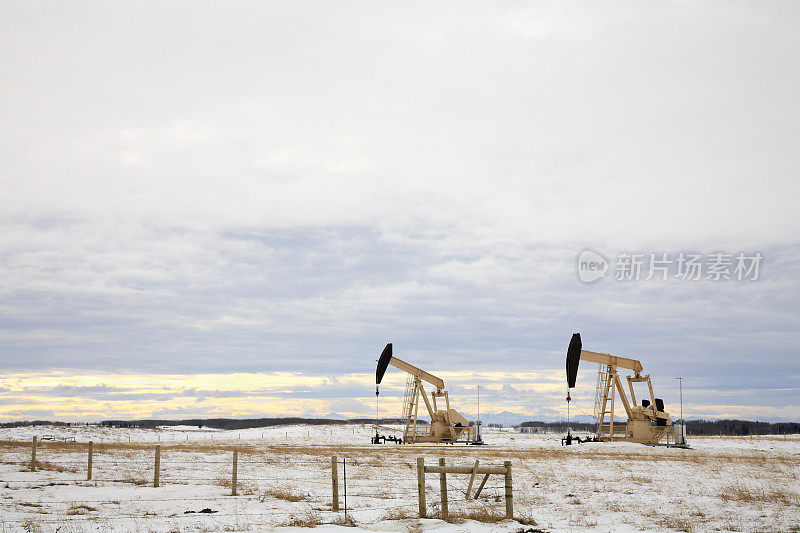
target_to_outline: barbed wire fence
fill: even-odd
[[[3,474],[0,486],[10,490],[22,490],[25,498],[10,498],[0,503],[5,509],[0,520],[0,529],[7,530],[32,529],[26,525],[98,524],[117,521],[179,523],[225,524],[225,528],[242,529],[258,526],[366,523],[387,519],[413,518],[419,516],[417,465],[407,460],[377,460],[373,458],[308,455],[287,446],[283,454],[267,453],[255,446],[238,446],[228,443],[216,446],[141,444],[114,444],[39,442],[34,438],[29,446],[21,442],[4,442],[0,447],[4,463],[17,465],[20,470]],[[506,495],[506,486],[497,482],[484,485],[480,499],[467,497],[468,479],[450,475],[445,488],[445,513],[441,509],[442,489],[437,482],[424,484],[425,500],[430,501],[431,517],[447,517],[446,504],[451,504],[449,515],[496,516]],[[138,489],[133,493],[123,489],[132,485]]]

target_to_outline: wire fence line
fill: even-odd
[[[3,442],[0,451],[3,463],[19,465],[19,471],[0,473],[0,486],[18,489],[36,489],[74,485],[75,489],[129,486],[169,488],[189,485],[202,488],[209,493],[189,496],[176,494],[157,497],[121,494],[119,498],[101,497],[85,492],[66,495],[37,496],[28,501],[13,500],[0,503],[0,509],[5,508],[0,524],[20,524],[32,520],[47,524],[66,521],[205,519],[232,517],[262,520],[269,515],[271,525],[275,525],[275,518],[314,515],[307,522],[334,522],[342,515],[368,522],[379,520],[388,512],[397,517],[414,517],[418,512],[415,464],[409,459],[397,458],[380,461],[372,457],[336,458],[304,453],[306,446],[283,449],[281,456],[267,455],[264,451],[227,445],[214,449],[203,446],[160,447],[157,443],[150,446],[93,447],[83,443],[38,443],[34,440],[32,444]],[[502,498],[503,486],[492,484],[484,486],[481,500],[466,497],[467,482],[450,475],[451,484],[442,492],[437,483],[426,483],[424,490],[434,509],[438,509],[437,495],[447,494],[447,501],[473,509],[486,509]],[[204,504],[222,509],[174,512],[175,504]],[[144,504],[157,506],[144,514],[138,508],[133,515],[130,509]],[[114,507],[113,515],[98,512],[98,507]],[[237,503],[251,508],[228,512]],[[160,504],[174,507],[166,514],[158,508]],[[332,475],[341,481],[338,494]],[[338,507],[344,495],[347,504]]]

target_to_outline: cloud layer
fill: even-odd
[[[612,9],[552,4],[405,5],[354,2],[336,5],[242,2],[153,5],[147,10],[121,5],[71,7],[13,3],[0,8],[0,47],[6,67],[0,78],[0,317],[0,358],[13,379],[0,394],[0,418],[29,418],[36,409],[66,417],[179,414],[372,413],[370,374],[383,343],[393,340],[400,356],[444,377],[464,394],[482,382],[494,407],[536,414],[563,411],[564,389],[555,386],[570,333],[581,330],[587,349],[639,356],[671,403],[678,399],[672,377],[684,375],[694,415],[783,416],[798,409],[798,228],[800,113],[795,96],[800,90],[799,13],[791,4],[618,4]],[[765,259],[758,282],[579,282],[574,261],[585,247],[606,253],[761,252]],[[359,375],[340,388],[291,389],[272,408],[274,380],[289,374],[317,380]],[[252,376],[266,387],[204,386],[207,376]],[[594,379],[588,366],[580,376],[588,411]],[[139,376],[141,382],[117,389],[125,375]],[[181,376],[158,388],[162,376]]]

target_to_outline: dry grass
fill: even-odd
[[[223,452],[231,452],[236,448],[241,453],[262,453],[265,448],[252,445],[210,444],[200,443],[160,442],[136,443],[112,442],[105,443],[93,442],[93,453],[98,453],[116,451],[153,451],[156,445],[160,445],[162,452],[171,451],[212,452],[218,453]],[[51,450],[63,452],[85,453],[88,449],[88,443],[84,442],[40,441],[37,444],[37,453],[42,450]],[[24,453],[30,452],[32,441],[0,440],[0,448],[7,452],[12,450]]]
[[[37,450],[48,449],[64,450],[67,449],[86,449],[87,445],[84,443],[69,442],[53,441],[37,441]],[[14,449],[22,452],[25,451],[30,451],[32,444],[31,440],[22,441],[5,439],[7,440],[0,440],[0,449],[3,449],[7,451]]]
[[[357,525],[351,515],[346,517],[342,516],[338,516],[325,524],[337,525],[347,527],[356,527]]]
[[[82,515],[97,511],[97,508],[89,506],[85,504],[72,504],[68,510],[66,514],[69,515]]]
[[[504,512],[489,508],[483,508],[451,513],[449,514],[448,521],[455,523],[462,523],[467,520],[470,520],[485,523],[497,523],[507,520]],[[517,521],[521,524],[531,526],[536,526],[537,522],[531,517],[526,515],[524,516],[515,516],[513,520]]]
[[[702,510],[698,508],[694,509],[689,513],[691,517],[701,520],[705,518],[706,514],[703,510]]]
[[[413,512],[408,509],[401,508],[393,509],[382,515],[382,520],[400,520],[413,519],[418,517],[417,513]]]
[[[278,527],[315,527],[324,523],[317,512],[308,509],[305,513],[301,514],[300,513],[293,515],[285,522],[278,524]]]
[[[252,495],[257,494],[258,491],[256,486],[254,483],[245,481],[237,481],[237,495]],[[216,485],[231,490],[232,488],[232,480],[229,478],[219,478],[213,483]]]
[[[229,452],[236,448],[242,453],[257,455],[284,455],[330,456],[347,452],[348,456],[372,460],[382,460],[388,456],[402,456],[413,450],[412,455],[419,455],[419,450],[409,446],[388,446],[380,448],[380,453],[376,455],[375,450],[354,450],[351,446],[333,445],[303,446],[291,446],[270,444],[264,445],[257,445],[244,441],[240,444],[205,442],[190,442],[171,441],[158,443],[93,442],[95,451],[104,450],[151,450],[159,443],[163,451],[167,450],[205,452]],[[509,450],[494,449],[453,447],[437,449],[430,452],[440,456],[463,456],[507,459],[510,455],[520,459],[547,459],[555,457],[561,457],[570,452],[565,449]],[[39,441],[38,448],[82,452],[86,450],[87,442]],[[585,456],[601,457],[616,456],[617,452],[604,450],[601,445],[588,445],[580,448],[580,455]],[[30,449],[31,444],[29,440],[6,440],[0,440],[0,449]],[[625,452],[631,458],[654,458],[646,447],[640,452]],[[782,436],[760,436],[755,438],[759,440],[785,441]],[[661,456],[665,459],[672,459],[682,451],[674,448],[675,455]],[[800,440],[799,436],[791,436],[787,440],[794,441]],[[749,437],[723,437],[727,439],[749,439]],[[714,438],[718,437],[693,437],[693,439]]]
[[[754,505],[760,505],[766,503],[776,504],[784,506],[800,506],[800,494],[791,491],[784,487],[771,487],[768,489],[753,487],[748,487],[738,482],[721,490],[718,495],[723,501],[749,504]]]
[[[373,495],[375,498],[386,499],[391,499],[395,498],[396,494],[395,490],[389,489],[378,489],[373,491]]]
[[[28,533],[39,533],[43,532],[42,526],[38,523],[31,519],[27,519],[22,525],[22,529]]]
[[[655,519],[656,524],[661,528],[681,532],[692,533],[699,526],[694,519],[682,516],[665,515],[659,516]]]
[[[800,435],[793,434],[791,435],[758,435],[738,436],[722,435],[724,436],[714,435],[687,435],[687,440],[708,439],[722,439],[751,440],[782,441],[791,442],[800,440]]]
[[[21,507],[30,509],[26,512],[48,513],[48,512],[40,503],[32,502],[18,502],[14,505]]]
[[[267,496],[291,502],[298,502],[306,500],[306,496],[288,490],[280,489],[270,489],[262,492],[262,499],[265,499]]]
[[[135,478],[131,476],[128,476],[114,481],[122,483],[127,483],[134,484],[140,486],[146,485],[151,482],[143,478]]]
[[[40,503],[36,502],[16,502],[16,505],[30,507],[41,508],[42,506]]]
[[[349,446],[333,445],[309,446],[254,445],[250,444],[239,445],[186,442],[161,443],[162,454],[201,453],[228,454],[237,448],[240,454],[253,456],[269,464],[274,464],[300,458],[329,460],[332,455],[345,456],[354,462],[377,463],[393,460],[409,470],[415,468],[415,458],[420,455],[427,455],[426,462],[431,462],[443,456],[450,462],[471,462],[478,458],[483,463],[512,459],[516,465],[534,462],[562,461],[569,458],[590,461],[618,461],[623,455],[627,463],[648,463],[675,462],[697,464],[706,464],[710,461],[730,462],[737,461],[759,467],[774,467],[776,462],[781,466],[797,466],[800,461],[792,456],[743,455],[722,450],[700,452],[693,450],[670,449],[668,453],[654,454],[650,448],[643,447],[641,451],[621,450],[594,445],[581,447],[579,453],[565,449],[493,449],[477,447],[467,449],[459,447],[428,449],[403,446],[381,448],[379,453],[371,449],[355,449]],[[156,443],[94,443],[94,453],[112,453],[153,452]],[[40,449],[85,454],[86,443],[47,441],[39,445]],[[0,449],[29,453],[30,441],[1,440]]]
[[[79,469],[75,467],[71,466],[67,466],[55,464],[51,463],[47,461],[40,461],[36,460],[36,470],[62,472],[78,473]],[[29,467],[24,471],[30,471],[30,462],[25,463],[21,465]]]
[[[462,523],[466,520],[471,520],[486,523],[494,523],[506,520],[505,515],[491,509],[485,508],[475,510],[461,511],[454,513],[449,513],[447,522]]]
[[[515,520],[523,525],[534,526],[538,525],[536,521],[530,516],[515,516],[514,519]],[[543,530],[535,529],[532,533],[538,532]],[[532,530],[525,530],[530,532]]]

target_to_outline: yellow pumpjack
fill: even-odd
[[[392,343],[388,343],[379,358],[376,373],[376,396],[380,393],[378,388],[389,364],[409,374],[406,386],[403,407],[404,432],[403,439],[404,443],[432,442],[451,443],[459,441],[474,442],[473,429],[468,420],[455,410],[451,408],[448,393],[444,388],[443,380],[392,355]],[[422,424],[418,422],[420,397],[430,418],[430,424]],[[437,407],[437,398],[444,399],[444,410]],[[423,382],[435,388],[430,393],[426,392]]]
[[[597,422],[597,426],[595,439],[599,441],[625,441],[648,444],[679,442],[681,436],[676,436],[670,414],[665,411],[663,400],[655,397],[649,373],[642,376],[643,366],[638,360],[601,353],[583,350],[580,334],[575,332],[572,337],[567,351],[566,368],[568,388],[574,388],[580,361],[586,361],[600,364],[595,397],[594,416]],[[637,405],[633,383],[647,383],[650,399],[642,399],[641,405]],[[623,406],[628,419],[625,423],[615,422],[614,408],[617,395]],[[619,374],[619,369],[632,370],[634,374],[626,376],[630,393],[630,402]],[[571,399],[568,393],[567,402]]]

